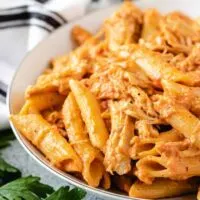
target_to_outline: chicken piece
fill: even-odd
[[[111,121],[112,125],[111,132],[109,138],[107,142],[105,156],[104,160],[104,164],[106,168],[106,171],[110,172],[112,175],[114,171],[120,175],[122,175],[128,173],[131,169],[131,160],[129,155],[128,152],[130,145],[130,141],[133,136],[134,132],[134,126],[132,121],[131,118],[118,109],[118,102],[112,102],[110,103],[111,115]]]
[[[142,11],[133,4],[131,2],[125,1],[118,11],[115,12],[110,18],[105,21],[104,26],[105,36],[107,40],[109,49],[113,51],[117,50],[120,45],[131,44],[129,43],[137,42],[140,36],[141,31],[141,27],[143,15]]]

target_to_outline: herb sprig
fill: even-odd
[[[4,160],[0,156],[0,200],[81,200],[85,197],[86,193],[85,191],[79,188],[75,188],[70,190],[69,186],[62,187],[56,191],[50,186],[45,184],[41,183],[39,177],[29,176],[21,178],[21,174],[20,170],[11,165]],[[14,139],[14,135],[9,131],[5,131],[2,133],[0,133],[0,149],[1,149],[10,145],[10,141]]]

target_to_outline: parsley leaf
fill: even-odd
[[[53,188],[47,185],[40,183],[40,178],[38,177],[29,176],[27,177],[21,178],[11,182],[1,187],[0,188],[0,200],[6,199],[7,200],[41,200],[41,198],[44,198],[48,195],[46,194],[50,194],[53,192]]]
[[[69,188],[67,185],[66,187],[62,187],[56,191],[48,197],[47,196],[46,200],[61,200],[59,199],[65,200],[67,197],[69,192]]]
[[[79,188],[76,188],[72,189],[69,193],[69,198],[67,199],[72,200],[70,199],[76,200],[80,200],[84,198],[86,194],[87,193],[83,190]]]
[[[2,148],[6,147],[10,145],[10,141],[14,139],[15,139],[15,137],[11,130],[3,130],[5,131],[1,131],[0,136],[0,148]]]
[[[85,197],[86,193],[84,190],[77,188],[70,190],[70,187],[66,186],[67,187],[62,187],[56,191],[54,192],[53,188],[50,186],[40,183],[40,178],[31,176],[26,177],[18,179],[17,178],[21,177],[21,172],[16,168],[12,166],[6,162],[0,157],[0,200],[73,200],[81,200]],[[14,139],[15,138],[11,131],[7,130],[0,133],[0,149],[6,147],[10,145],[10,141]],[[4,185],[2,185],[6,183],[8,184]]]
[[[0,185],[1,185],[16,179],[20,177],[21,177],[21,172],[16,168],[12,166],[6,162],[1,158],[0,159]]]
[[[73,200],[71,199],[76,200],[80,200],[84,198],[86,194],[87,193],[83,190],[78,188],[75,188],[71,190],[68,189],[70,189],[69,186],[65,186],[67,187],[62,187],[45,199],[48,200]]]

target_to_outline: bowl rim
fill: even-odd
[[[120,194],[100,188],[91,187],[81,180],[79,180],[69,174],[62,171],[51,165],[47,159],[43,160],[38,153],[32,150],[31,146],[33,146],[36,150],[37,148],[36,147],[32,145],[30,141],[28,141],[25,137],[21,135],[10,119],[9,118],[9,123],[11,128],[14,133],[15,136],[20,144],[25,150],[39,165],[43,167],[56,176],[60,178],[70,184],[85,190],[90,193],[98,195],[100,197],[105,197],[110,199],[121,200],[148,200],[142,198],[130,197],[126,195]],[[15,70],[11,81],[8,87],[7,93],[6,104],[9,117],[12,113],[11,102],[11,98],[12,88],[16,78],[24,62],[31,57],[33,51],[37,49],[41,46],[47,41],[48,41],[51,36],[54,35],[62,29],[64,29],[71,24],[74,24],[75,22],[82,21],[83,19],[92,17],[92,16],[102,12],[104,10],[103,9],[99,9],[99,10],[91,12],[92,13],[87,14],[81,18],[78,18],[62,25],[58,28],[52,32],[38,43],[34,48],[27,52],[20,63]],[[117,3],[113,5],[106,8],[105,9],[113,9],[118,7],[121,3]],[[175,197],[173,198],[161,198],[164,200],[181,200],[181,197]],[[26,144],[27,143],[23,141],[27,141],[30,145],[30,146]],[[139,3],[139,0],[134,3]]]

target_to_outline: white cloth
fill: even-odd
[[[47,3],[39,3],[33,0],[0,0],[0,129],[8,127],[8,116],[7,109],[5,105],[6,94],[8,86],[12,78],[14,72],[20,63],[25,54],[35,46],[42,39],[54,30],[63,24],[66,23],[75,18],[84,15],[90,0],[55,0],[47,1]]]

